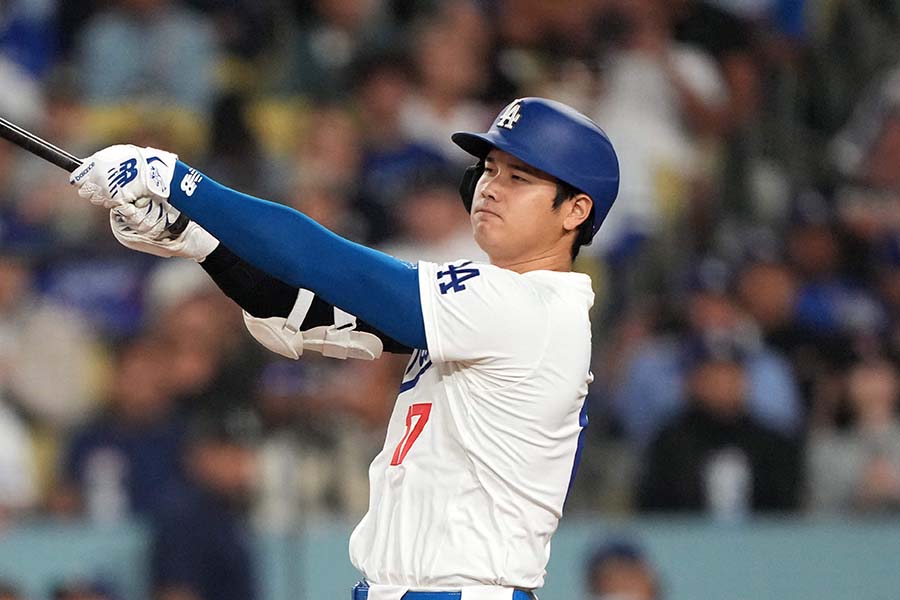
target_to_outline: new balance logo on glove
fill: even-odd
[[[138,175],[137,164],[137,160],[133,158],[122,162],[116,167],[109,169],[107,178],[110,191],[110,198],[115,198],[120,188],[124,186],[135,179]]]
[[[204,178],[201,174],[191,167],[188,173],[183,178],[180,184],[180,188],[189,198],[195,192],[198,184]]]

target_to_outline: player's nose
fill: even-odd
[[[499,186],[497,182],[497,178],[495,177],[484,180],[480,190],[480,196],[486,200],[495,201],[499,199]]]

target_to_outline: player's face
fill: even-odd
[[[527,165],[510,154],[494,149],[486,156],[484,172],[477,184],[472,206],[471,219],[475,240],[491,259],[492,263],[502,266],[509,266],[553,253],[558,253],[561,247],[567,252],[570,245],[564,238],[566,231],[564,222],[569,214],[567,210],[554,210],[553,203],[557,190],[557,183],[554,178]]]

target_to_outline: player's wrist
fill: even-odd
[[[198,185],[206,177],[196,169],[177,159],[173,171],[168,200],[172,205],[181,210],[190,202],[191,197],[195,194]]]
[[[159,199],[168,199],[170,195],[171,185],[174,175],[175,168],[178,161],[178,155],[170,152],[149,147],[136,149],[143,162],[142,174],[145,187],[154,196]]]

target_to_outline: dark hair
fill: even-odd
[[[573,261],[576,258],[582,245],[587,245],[591,242],[593,230],[593,222],[594,208],[593,205],[587,218],[579,225],[571,250],[571,257]],[[561,180],[557,180],[557,190],[556,195],[553,201],[553,209],[556,210],[566,201],[579,194],[583,193],[577,188]]]

